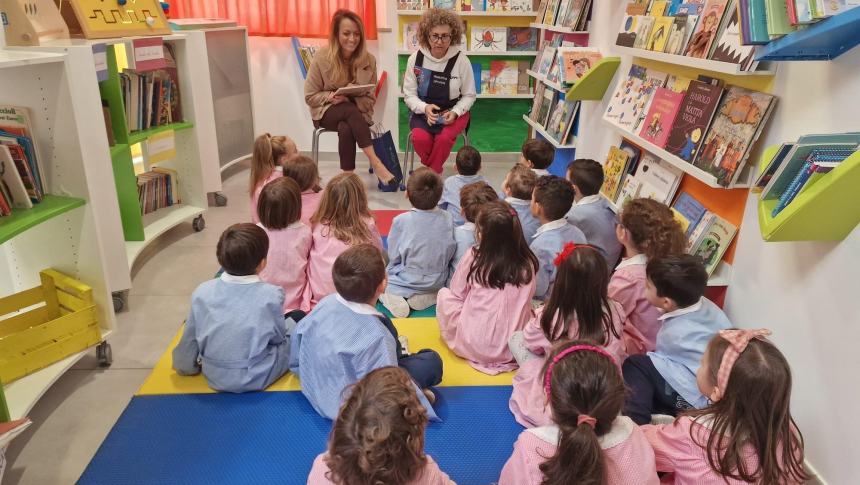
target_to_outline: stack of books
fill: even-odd
[[[752,145],[758,138],[776,103],[775,96],[736,86],[724,85],[720,80],[703,76],[694,80],[668,74],[633,64],[626,78],[622,79],[611,98],[604,116],[605,120],[625,131],[634,134],[709,173],[715,177],[719,185],[727,187],[736,181],[750,153]]]
[[[42,201],[46,188],[46,181],[41,162],[38,146],[33,136],[32,115],[28,108],[9,105],[0,105],[0,216],[8,216],[16,209],[27,209]]]
[[[142,215],[154,212],[159,209],[182,203],[179,190],[179,180],[177,172],[173,170],[160,167],[157,167],[148,172],[145,172],[137,176],[138,192],[140,206]]]
[[[543,24],[572,29],[574,31],[584,31],[589,17],[588,13],[591,4],[591,0],[542,0],[536,13],[538,22]]]
[[[182,121],[179,84],[175,61],[172,51],[172,46],[165,44],[165,58],[167,62],[167,68],[148,72],[139,73],[133,70],[127,69],[119,74],[124,104],[127,127],[130,132],[149,129],[154,127]]]
[[[737,227],[718,215],[707,209],[702,203],[686,192],[682,192],[672,206],[673,213],[685,232],[687,239],[686,252],[702,258],[709,276],[712,275],[735,236],[737,232]]]
[[[619,147],[611,147],[604,165],[604,184],[600,192],[620,208],[628,201],[636,197],[650,198],[668,205],[672,200],[679,186],[683,176],[683,171],[623,138]]]

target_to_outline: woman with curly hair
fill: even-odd
[[[412,113],[410,127],[413,145],[422,163],[438,173],[442,173],[444,163],[455,143],[457,137],[469,124],[469,111],[476,98],[476,88],[472,66],[467,56],[461,52],[460,47],[464,26],[459,17],[451,10],[432,8],[423,13],[418,29],[419,50],[409,57],[403,84],[406,104]]]
[[[338,149],[341,169],[345,171],[355,170],[356,143],[366,155],[379,180],[379,189],[385,191],[396,191],[399,181],[385,166],[373,150],[370,127],[373,123],[374,106],[376,98],[372,91],[361,95],[346,96],[334,94],[338,89],[352,84],[362,85],[377,84],[376,58],[367,51],[364,27],[360,17],[352,11],[342,9],[336,11],[332,19],[328,46],[320,50],[313,58],[304,86],[305,100],[310,109],[314,125],[338,132],[339,140]]]
[[[373,485],[377,484],[396,485],[416,484],[429,485],[453,485],[454,483],[424,451],[424,434],[428,419],[426,411],[416,396],[414,385],[406,371],[397,367],[383,367],[370,372],[353,387],[350,397],[344,403],[331,431],[327,452],[317,456],[313,464],[307,483],[311,485]]]

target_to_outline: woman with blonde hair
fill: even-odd
[[[419,50],[409,57],[403,83],[405,101],[412,114],[410,118],[410,127],[413,145],[422,163],[441,175],[444,163],[451,151],[459,134],[465,130],[470,120],[469,111],[476,98],[476,87],[472,66],[467,56],[460,51],[460,44],[464,29],[463,23],[455,13],[449,10],[432,8],[423,13],[418,29]]]
[[[321,127],[338,132],[339,138],[338,152],[342,171],[351,171],[355,169],[356,143],[366,155],[379,180],[379,189],[385,191],[396,191],[399,181],[385,166],[373,150],[370,127],[373,123],[373,115],[376,98],[373,91],[358,95],[334,95],[338,89],[350,85],[377,84],[376,58],[367,51],[364,27],[360,17],[352,11],[342,9],[336,11],[332,19],[328,46],[320,50],[314,57],[308,72],[304,87],[305,99],[309,107],[315,127]]]

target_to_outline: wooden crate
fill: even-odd
[[[90,287],[51,268],[40,272],[41,285],[0,299],[0,380],[7,383],[36,371],[102,341],[96,308]]]

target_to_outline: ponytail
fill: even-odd
[[[264,133],[256,138],[253,148],[251,167],[250,186],[249,190],[252,195],[259,184],[269,176],[275,167],[272,145],[272,136],[268,133]]]
[[[601,485],[606,483],[606,472],[604,456],[595,431],[590,425],[583,423],[573,427],[565,426],[560,426],[559,441],[555,455],[539,466],[544,475],[543,485],[562,485],[574,483],[584,485]]]

